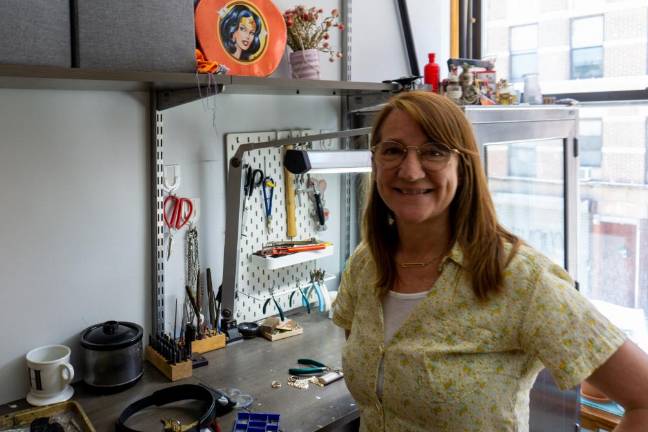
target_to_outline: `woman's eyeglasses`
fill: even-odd
[[[424,169],[431,171],[438,171],[444,169],[447,165],[453,153],[461,154],[458,150],[450,148],[443,144],[431,142],[427,142],[419,146],[408,146],[396,141],[386,140],[375,145],[371,150],[374,155],[376,163],[388,169],[397,167],[402,163],[410,149],[412,149],[417,152],[420,162]]]

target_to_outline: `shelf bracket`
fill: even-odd
[[[164,110],[201,99],[219,94],[223,92],[225,88],[225,85],[221,83],[215,83],[208,86],[198,86],[191,88],[172,90],[157,90],[157,96],[158,110]]]

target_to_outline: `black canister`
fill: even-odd
[[[125,389],[136,383],[143,373],[143,347],[142,343],[143,331],[142,327],[137,324],[129,322],[109,321],[86,328],[81,335],[81,345],[83,349],[84,379],[85,383],[99,391],[114,392]]]

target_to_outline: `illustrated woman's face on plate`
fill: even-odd
[[[236,50],[235,57],[240,58],[241,52],[245,51],[249,48],[253,41],[256,29],[256,26],[253,19],[244,17],[241,20],[236,30],[232,36],[232,40],[236,46]]]

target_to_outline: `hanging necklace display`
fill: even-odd
[[[192,223],[186,233],[186,249],[185,253],[186,273],[186,280],[185,285],[189,287],[194,294],[194,298],[199,299],[200,297],[199,288],[200,290],[199,277],[200,266],[199,257],[198,232],[195,225]],[[196,321],[199,325],[200,316],[196,316]],[[185,304],[190,300],[185,297]],[[192,310],[190,306],[188,310]]]
[[[232,75],[268,76],[277,68],[285,51],[287,35],[285,22],[281,12],[270,0],[200,0],[195,9],[195,27],[197,40],[207,60],[215,61],[225,66]]]
[[[200,265],[199,258],[198,236],[198,232],[194,224],[192,224],[186,233],[186,284],[193,288],[194,283],[197,279]]]

